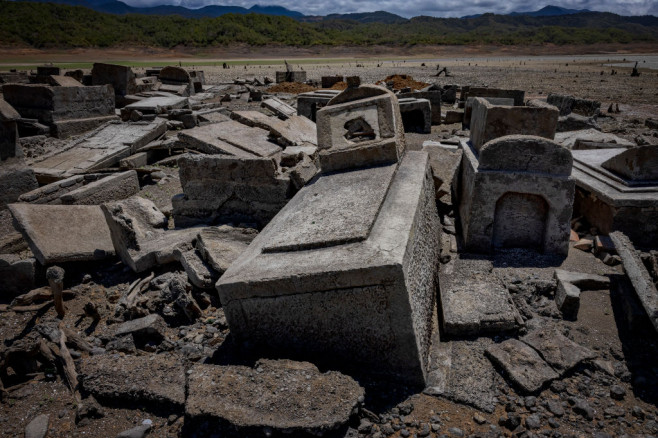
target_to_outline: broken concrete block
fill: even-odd
[[[579,142],[611,143],[617,144],[617,148],[635,147],[634,143],[610,133],[604,133],[595,129],[584,129],[584,130],[561,132],[556,133],[555,137],[555,141],[570,149],[578,149],[574,146]]]
[[[248,247],[258,233],[255,229],[247,228],[237,228],[224,225],[217,227],[208,227],[201,229],[197,237],[196,244],[197,249],[201,254],[202,258],[210,264],[214,270],[222,275],[229,267]]]
[[[262,102],[261,106],[271,111],[276,115],[281,118],[285,119],[294,115],[298,112],[291,106],[282,101],[276,97],[270,97]]]
[[[574,248],[579,249],[583,251],[589,252],[592,249],[593,245],[593,241],[590,239],[580,239],[574,244]]]
[[[167,354],[143,356],[121,356],[117,354],[105,354],[92,356],[82,359],[80,363],[80,380],[82,388],[100,400],[118,403],[124,403],[128,401],[142,403],[164,409],[177,411],[183,408],[185,401],[185,390],[186,380],[184,364],[176,359],[173,355]]]
[[[556,132],[575,131],[589,129],[600,129],[594,118],[587,117],[576,114],[571,114],[564,116],[560,116],[558,119],[558,123],[556,128]]]
[[[276,163],[270,158],[243,158],[215,155],[198,156],[179,158],[179,173],[184,194],[172,198],[174,221],[179,226],[202,223],[255,223],[261,227],[271,220],[288,201],[293,193],[289,177],[278,173]]]
[[[518,328],[521,318],[506,288],[492,272],[492,265],[490,261],[474,259],[470,260],[460,258],[442,266],[440,272],[440,290],[443,330],[448,335],[465,336],[508,331]]]
[[[197,250],[193,249],[188,249],[184,248],[176,248],[174,251],[174,255],[181,264],[186,272],[191,283],[195,286],[202,289],[213,289],[216,282],[221,275],[216,271],[202,258]]]
[[[562,95],[551,93],[550,92],[547,98],[547,103],[558,108],[560,116],[565,116],[572,113],[582,116],[589,117],[595,117],[599,115],[600,111],[601,102],[587,99],[583,99],[568,95]]]
[[[177,261],[174,251],[180,245],[191,245],[199,229],[166,230],[168,220],[151,201],[138,197],[134,197],[125,200],[109,202],[100,206],[109,227],[113,244],[117,254],[125,264],[136,272],[141,272],[159,264],[165,264]]]
[[[594,241],[594,252],[597,254],[603,253],[616,254],[616,250],[615,245],[611,238],[607,236],[603,235],[596,235]]]
[[[632,285],[641,303],[656,331],[658,331],[658,291],[651,276],[638,255],[633,244],[626,235],[620,232],[614,232],[609,235],[613,241],[622,260],[624,270]]]
[[[434,201],[434,190],[427,154],[409,151],[395,173],[395,165],[368,168],[363,170],[325,175],[303,188],[256,238],[245,252],[229,268],[216,284],[232,333],[238,341],[276,349],[281,354],[291,354],[331,362],[337,369],[356,371],[367,369],[374,374],[395,378],[412,385],[424,385],[439,253],[439,224]]]
[[[363,167],[369,165],[379,165],[397,162],[404,154],[406,146],[399,106],[393,93],[384,88],[371,85],[346,90],[332,99],[327,106],[317,112],[317,122],[318,144],[321,168],[323,173]]]
[[[314,122],[316,121],[317,111],[328,104],[330,100],[341,92],[340,90],[316,90],[311,92],[301,93],[297,96],[297,115],[302,116]]]
[[[465,245],[468,250],[479,252],[490,252],[496,248],[513,247],[533,248],[546,253],[566,254],[569,248],[570,224],[573,202],[574,182],[571,178],[572,161],[570,151],[550,140],[534,136],[507,136],[489,141],[480,150],[478,159],[477,152],[469,142],[461,142],[463,152],[460,188],[460,214]]]
[[[532,393],[541,389],[546,383],[559,377],[559,376],[539,355],[535,350],[526,344],[516,339],[509,339],[501,343],[493,345],[486,350],[487,355],[494,363],[503,368],[510,379],[520,390],[526,393]]]
[[[4,99],[17,110],[23,118],[38,119],[40,123],[51,127],[52,134],[60,138],[65,138],[97,127],[110,120],[116,119],[114,112],[114,95],[111,85],[84,87],[77,86],[73,87],[10,84],[3,87]]]
[[[91,205],[99,205],[109,201],[126,199],[138,193],[140,189],[137,173],[133,170],[114,174],[92,182],[74,190],[68,192],[60,196],[62,204]]]
[[[566,337],[558,330],[554,328],[543,328],[533,331],[519,340],[529,345],[539,352],[543,359],[555,370],[562,375],[575,367],[580,363],[584,361],[593,359],[597,357],[596,353],[574,342]]]
[[[307,75],[306,71],[278,71],[275,73],[276,83],[289,82],[297,82],[302,83],[307,81]]]
[[[10,204],[9,208],[21,232],[28,243],[37,260],[43,265],[72,261],[83,261],[104,259],[115,254],[107,225],[101,211],[98,206],[81,206]]]
[[[658,184],[656,180],[658,160],[658,148],[650,146],[629,149],[623,148],[572,151],[574,162],[573,176],[577,187],[574,206],[575,215],[582,216],[602,234],[608,234],[615,230],[623,232],[632,239],[640,241],[647,246],[654,246],[658,244]]]
[[[448,206],[452,205],[452,200],[453,184],[458,183],[455,179],[459,173],[463,153],[461,149],[452,149],[439,145],[429,145],[423,144],[422,150],[428,153],[434,179],[434,184],[436,191],[436,200]]]
[[[81,87],[84,85],[74,78],[69,76],[55,75],[50,75],[47,82],[52,86],[75,87]]]
[[[25,166],[20,161],[8,160],[0,165],[0,187],[3,187],[0,191],[0,210],[5,209],[7,205],[17,201],[20,196],[38,188],[38,183],[33,169]]]
[[[471,117],[471,126],[470,139],[476,151],[480,151],[484,144],[491,140],[508,135],[530,135],[542,137],[552,140],[555,136],[558,116],[557,108],[540,101],[530,101],[535,103],[531,106],[496,106],[481,98],[476,98],[473,103],[473,113]]]
[[[405,132],[425,133],[426,134],[431,132],[432,116],[432,109],[429,100],[416,98],[404,98],[402,99],[398,99],[400,110]]]
[[[35,161],[33,165],[37,175],[48,175],[54,179],[63,179],[72,175],[117,165],[121,159],[134,154],[136,150],[162,135],[166,132],[166,122],[157,120],[152,122],[122,123],[109,123],[83,137],[69,143],[66,147]]]
[[[568,319],[575,320],[579,311],[580,301],[580,290],[576,285],[566,282],[558,281],[558,286],[556,291],[555,300],[558,309],[562,311],[563,315]]]
[[[189,104],[188,99],[185,97],[168,95],[164,96],[153,96],[125,106],[122,111],[122,115],[124,111],[128,113],[135,110],[139,111],[145,114],[162,114],[174,109],[186,108]]]
[[[18,141],[19,135],[17,122],[21,117],[19,113],[4,100],[0,98],[0,161],[3,161],[9,158],[22,157],[22,150],[19,145]]]
[[[124,322],[115,329],[115,336],[119,337],[127,335],[131,335],[137,340],[142,341],[153,340],[159,343],[159,342],[166,337],[164,331],[166,327],[166,324],[162,317],[158,314],[150,314],[150,315],[140,318]]]
[[[513,106],[521,106],[524,104],[525,96],[525,91],[521,90],[512,90],[483,87],[462,87],[462,93],[461,100],[465,101],[469,98],[473,97],[490,98],[496,98],[513,99]]]
[[[281,152],[281,147],[268,140],[269,132],[257,127],[249,127],[233,120],[229,121],[202,126],[188,130],[179,134],[179,140],[193,149],[210,154],[220,153],[242,157],[271,157]]]
[[[431,125],[441,125],[441,110],[442,90],[428,90],[424,91],[420,91],[418,91],[407,93],[400,93],[397,95],[398,99],[414,98],[415,99],[424,99],[430,102]],[[401,113],[403,109],[401,105]]]
[[[473,105],[475,101],[476,97],[468,97],[464,105],[464,111],[459,113],[462,114],[462,120],[460,120],[462,123],[463,129],[467,129],[470,128],[472,116],[473,109]],[[483,99],[488,102],[492,105],[499,106],[514,106],[514,99],[510,98],[494,97],[480,97],[478,98]]]
[[[292,436],[307,436],[332,433],[347,423],[364,394],[364,390],[351,378],[334,371],[322,373],[312,363],[283,360],[270,360],[262,359],[255,364],[254,368],[239,365],[225,366],[196,364],[189,371],[189,394],[185,408],[186,418],[192,424],[201,424],[207,421],[211,423],[211,428],[223,436],[245,436],[265,429],[277,434],[284,434]],[[243,390],[235,391],[236,384],[242,385]]]
[[[189,73],[183,68],[175,66],[166,66],[159,71],[158,78],[164,86],[164,89],[161,85],[160,90],[167,91],[167,85],[182,88],[179,90],[172,90],[177,94],[184,96],[189,96],[195,94],[195,87]]]
[[[317,131],[315,123],[304,117],[294,115],[285,120],[281,120],[277,118],[268,116],[258,111],[234,111],[231,115],[232,119],[248,126],[257,127],[269,131],[270,135],[274,142],[283,147],[292,146],[317,145]]]
[[[38,267],[35,258],[22,259],[18,256],[14,254],[0,254],[0,291],[2,291],[1,298],[5,299],[22,294],[33,289],[37,281]]]

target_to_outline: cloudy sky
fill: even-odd
[[[260,5],[277,5],[302,12],[307,15],[325,15],[333,13],[369,12],[383,10],[407,17],[422,15],[446,17],[457,17],[488,12],[492,12],[504,14],[514,11],[532,11],[537,10],[548,4],[560,6],[572,9],[586,9],[612,12],[623,15],[658,15],[658,0],[509,0],[505,2],[490,0],[336,0],[308,0],[301,2],[297,0],[257,0]],[[197,8],[211,4],[242,6],[248,8],[255,4],[254,0],[121,0],[126,3],[135,6],[153,6],[161,4],[181,5],[190,8]]]

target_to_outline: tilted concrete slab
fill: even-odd
[[[118,164],[121,159],[134,154],[136,150],[152,141],[166,132],[166,122],[157,120],[152,122],[122,123],[109,123],[80,139],[71,142],[64,148],[35,161],[33,167],[37,175],[47,175],[56,180],[65,178],[77,174],[113,166]]]
[[[64,262],[98,260],[113,256],[115,253],[107,223],[99,206],[43,205],[21,204],[10,204],[9,208],[30,248],[39,262],[44,265]]]
[[[304,117],[294,115],[285,120],[281,120],[277,118],[268,116],[258,111],[235,111],[231,114],[231,118],[239,122],[248,126],[257,127],[269,131],[271,138],[278,144],[283,147],[292,146],[317,145],[317,129],[315,123]]]
[[[367,369],[369,373],[395,378],[411,385],[424,386],[435,296],[439,246],[439,226],[428,156],[423,152],[408,152],[400,164],[383,203],[365,240],[337,245],[337,237],[327,234],[325,247],[318,241],[316,247],[297,250],[266,252],[273,242],[283,242],[281,230],[285,230],[291,217],[304,208],[310,196],[327,197],[334,184],[322,182],[323,178],[336,179],[336,175],[324,176],[303,188],[256,238],[243,255],[231,265],[216,285],[232,332],[238,341],[275,349],[278,354],[313,358],[351,372]],[[319,218],[312,216],[305,219],[316,234],[318,230],[312,222]],[[296,235],[287,242],[291,249],[299,247]],[[345,203],[355,202],[346,193]],[[321,202],[314,209],[321,211]],[[326,205],[336,204],[334,199]]]
[[[172,109],[180,109],[188,106],[188,98],[186,97],[168,95],[166,96],[153,96],[128,105],[124,109],[129,111],[136,110],[145,113],[151,113],[160,114]]]
[[[284,119],[296,114],[296,110],[291,106],[287,104],[279,99],[275,97],[270,98],[265,100],[261,103],[261,106],[271,111],[280,117],[284,118]]]

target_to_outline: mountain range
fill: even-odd
[[[219,17],[225,14],[246,14],[253,13],[266,15],[291,17],[303,22],[317,22],[341,20],[347,20],[362,23],[372,23],[395,24],[406,22],[411,20],[386,11],[379,11],[359,13],[331,14],[324,16],[307,16],[299,12],[280,6],[256,4],[249,8],[234,6],[211,5],[196,9],[187,8],[182,6],[162,5],[151,7],[135,7],[118,0],[13,0],[47,3],[54,3],[86,7],[95,11],[119,15],[132,14],[159,15],[178,15],[185,18]],[[593,12],[587,9],[571,9],[548,5],[536,11],[513,12],[506,15],[510,16],[551,17]],[[489,14],[478,14],[461,17],[463,19],[478,18]]]

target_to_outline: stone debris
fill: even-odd
[[[199,229],[183,229],[167,230],[168,220],[151,201],[140,197],[133,197],[126,200],[116,201],[103,204],[101,208],[110,231],[112,243],[117,254],[125,264],[138,273],[157,265],[161,265],[177,261],[174,251],[181,245],[187,245],[191,246]]]
[[[600,112],[601,102],[592,100],[579,98],[572,96],[550,93],[547,98],[547,103],[558,108],[560,112],[560,116],[565,116],[573,113],[581,116],[590,117],[594,117],[598,116]]]
[[[36,417],[26,426],[25,431],[25,438],[45,438],[48,433],[48,429],[50,421],[50,416],[46,414],[41,414]]]
[[[650,274],[642,261],[639,257],[631,240],[621,232],[616,231],[611,233],[610,237],[613,241],[621,257],[625,272],[631,283],[644,309],[655,329],[658,331],[658,291]]]
[[[152,404],[162,409],[179,411],[185,405],[185,396],[186,374],[182,363],[169,355],[135,356],[123,356],[116,354],[105,354],[84,358],[80,364],[80,382],[83,389],[91,394],[100,401],[107,401],[118,403],[133,401]]]
[[[280,118],[285,119],[297,114],[297,110],[276,97],[270,97],[262,102],[261,106],[271,111]]]
[[[519,339],[538,351],[544,360],[558,373],[563,374],[572,369],[582,362],[596,358],[597,356],[594,352],[577,344],[563,335],[560,331],[553,328],[542,328],[531,332]]]
[[[207,429],[225,436],[243,436],[265,430],[278,434],[289,434],[293,436],[314,436],[327,434],[336,431],[346,424],[358,407],[365,391],[351,378],[334,371],[321,373],[315,365],[307,362],[295,362],[287,360],[259,360],[253,368],[245,366],[224,366],[196,364],[189,371],[188,397],[185,409],[186,417],[196,426],[208,421]],[[308,392],[315,396],[308,397]]]
[[[276,143],[282,147],[293,146],[317,146],[317,132],[315,124],[306,118],[299,116],[292,116],[284,120],[269,116],[257,111],[234,111],[230,116],[235,120],[248,126],[257,127],[269,131],[270,137]]]
[[[196,249],[200,254],[202,259],[208,263],[218,274],[223,274],[229,267],[248,247],[258,233],[255,229],[249,228],[237,228],[226,226],[221,226],[217,227],[208,227],[201,229],[197,237],[196,244]]]
[[[559,376],[540,356],[533,348],[518,340],[514,339],[509,339],[501,343],[493,345],[487,348],[486,352],[493,362],[502,368],[514,384],[521,390],[526,393],[533,393],[539,390],[549,382],[558,378]]]
[[[9,208],[23,236],[28,243],[37,260],[43,265],[73,261],[80,261],[101,260],[115,255],[109,229],[99,206],[77,205],[50,205],[10,204]]]

